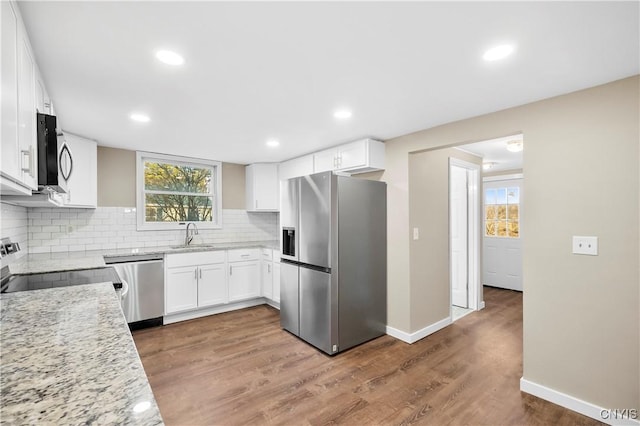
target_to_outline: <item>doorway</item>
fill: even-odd
[[[479,308],[479,302],[480,270],[479,266],[480,246],[480,222],[479,218],[480,202],[478,190],[480,181],[480,168],[478,164],[471,163],[454,158],[449,158],[449,251],[451,302],[450,317],[454,321]]]

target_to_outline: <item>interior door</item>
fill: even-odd
[[[484,200],[483,204],[484,216],[483,253],[483,284],[513,290],[522,291],[522,230],[521,225],[522,203],[522,178],[517,179],[499,180],[483,182]]]
[[[468,308],[468,183],[467,170],[459,166],[451,165],[450,168],[450,267],[452,295],[452,304],[461,307]]]

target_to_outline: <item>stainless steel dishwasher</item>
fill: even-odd
[[[128,286],[128,292],[123,296],[122,305],[124,314],[131,330],[161,325],[163,324],[164,306],[164,268],[162,255],[132,255],[128,256],[105,256],[105,263],[113,267],[117,272],[119,276]]]

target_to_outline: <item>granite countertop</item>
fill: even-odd
[[[162,255],[176,253],[223,250],[243,248],[258,248],[263,247],[277,250],[279,246],[278,241],[257,241],[253,242],[232,242],[228,243],[196,244],[188,246],[164,246],[122,249],[100,250],[37,254],[28,254],[8,265],[10,273],[14,275],[69,271],[73,270],[106,267],[104,257],[115,257],[158,254]]]
[[[0,338],[2,421],[8,424],[115,424],[159,425],[163,422],[111,282],[4,294],[0,295],[0,324],[3,329]]]

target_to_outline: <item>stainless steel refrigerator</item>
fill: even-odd
[[[386,333],[386,183],[335,175],[332,171],[281,181],[281,206],[280,215],[282,239],[280,316],[283,328],[323,351],[332,355],[382,335]]]

